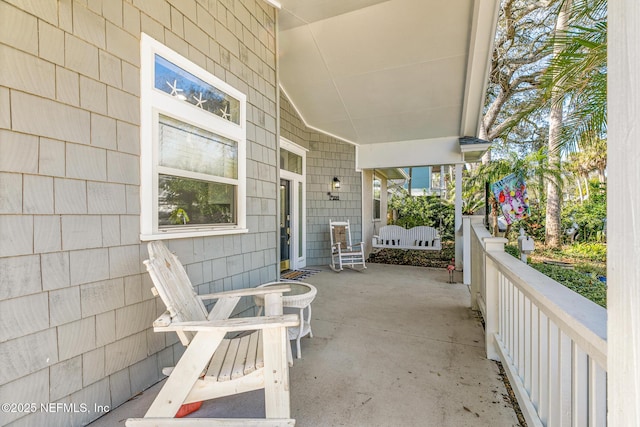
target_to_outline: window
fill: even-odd
[[[300,175],[304,173],[302,172],[303,166],[303,158],[299,155],[289,151],[281,147],[280,151],[280,155],[281,159],[280,164],[280,169],[288,171]]]
[[[245,208],[246,182],[246,96],[208,72],[143,33],[141,48],[141,240],[147,240],[246,232]]]
[[[374,175],[373,178],[373,220],[375,221],[381,219],[381,181],[378,177]]]

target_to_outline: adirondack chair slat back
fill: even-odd
[[[148,242],[148,250],[150,258],[145,263],[159,295],[165,304],[172,318],[178,321],[202,321],[207,319],[207,309],[197,295],[182,265],[175,255],[171,253],[165,245],[159,241]]]

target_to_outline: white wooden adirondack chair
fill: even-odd
[[[197,296],[182,265],[162,242],[156,241],[148,243],[150,259],[145,262],[156,291],[167,307],[167,311],[154,322],[154,331],[159,332],[175,331],[187,348],[175,367],[162,371],[170,376],[143,418],[126,420],[127,427],[208,425],[239,426],[295,426],[295,420],[290,419],[289,376],[287,358],[288,341],[286,327],[299,325],[298,315],[282,315],[282,293],[289,290],[288,285],[245,289]],[[266,419],[222,419],[174,418],[181,405],[254,390],[265,388]],[[228,319],[241,297],[259,295],[265,300],[265,316]],[[218,299],[213,308],[208,314],[202,301]],[[236,332],[250,331],[238,338],[224,338],[229,333]]]

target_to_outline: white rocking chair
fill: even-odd
[[[148,244],[150,259],[145,262],[155,287],[153,292],[160,296],[168,310],[154,322],[154,331],[159,332],[175,331],[187,348],[175,367],[162,370],[168,379],[143,418],[127,420],[126,425],[132,427],[187,425],[262,426],[294,426],[295,422],[290,415],[287,327],[300,325],[298,315],[282,315],[282,293],[289,290],[288,285],[245,289],[197,296],[182,265],[162,242],[156,241]],[[182,405],[245,392],[262,388],[265,390],[266,419],[173,418]],[[265,316],[228,319],[241,297],[259,295],[265,300]],[[213,308],[208,314],[202,300],[218,299]],[[235,337],[225,337],[229,332],[245,333]]]
[[[330,220],[331,257],[331,262],[330,266],[333,270],[338,272],[343,270],[345,265],[356,270],[356,266],[360,266],[360,270],[366,269],[364,254],[364,246],[363,242],[352,244],[349,221],[343,222]]]

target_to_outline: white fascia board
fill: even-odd
[[[500,0],[475,0],[467,61],[467,67],[462,118],[460,131],[461,135],[479,136],[481,116],[485,102],[486,92],[489,76],[489,72],[499,12]]]

